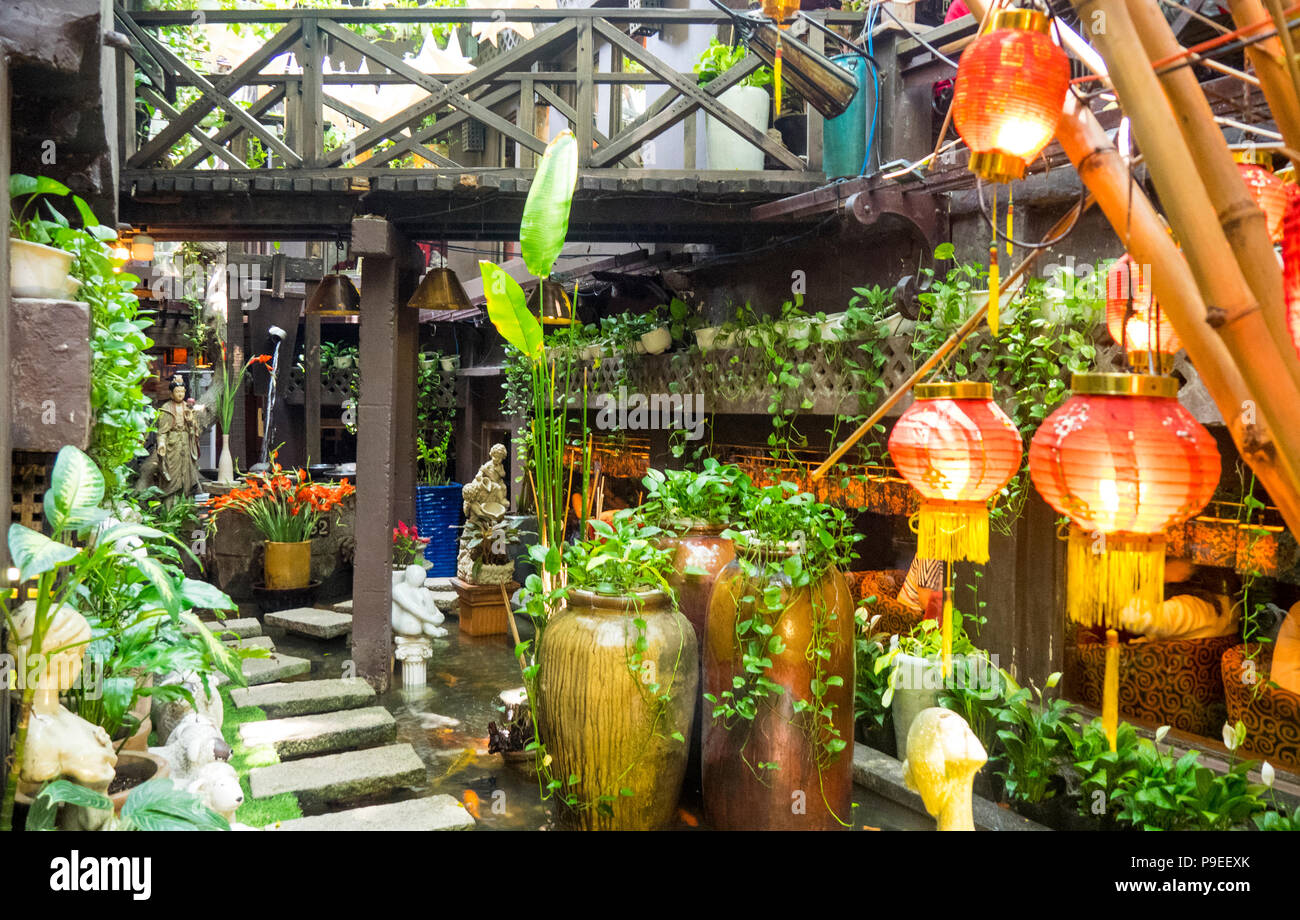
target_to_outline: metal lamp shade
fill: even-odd
[[[439,311],[470,310],[472,306],[466,292],[454,271],[444,267],[429,270],[406,305],[410,308]]]
[[[807,45],[763,19],[740,15],[735,18],[743,40],[769,67],[775,65],[778,35],[782,54],[782,78],[825,118],[833,118],[843,113],[852,101],[858,89],[857,82],[850,73]]]
[[[529,300],[529,307],[541,320],[546,325],[567,325],[573,323],[573,310],[571,302],[560,283],[551,281],[544,281],[532,293]]]
[[[360,295],[350,278],[342,274],[327,274],[317,286],[306,303],[305,312],[309,314],[324,315],[355,315],[359,313]]]

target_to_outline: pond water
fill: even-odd
[[[496,706],[499,692],[522,685],[518,662],[511,657],[512,641],[506,636],[474,637],[460,634],[455,619],[449,618],[449,636],[434,641],[434,656],[428,663],[428,688],[416,695],[397,688],[381,695],[380,702],[396,717],[399,742],[409,742],[428,767],[429,786],[409,792],[411,796],[444,793],[476,804],[480,830],[538,830],[552,827],[551,806],[540,801],[538,781],[524,766],[507,764],[499,754],[488,754],[487,722],[502,720]],[[282,653],[312,660],[312,673],[300,679],[318,679],[342,676],[350,654],[345,639],[324,642],[266,629]],[[913,812],[855,785],[854,829],[933,829]],[[699,790],[685,790],[672,830],[706,830]],[[531,626],[518,620],[524,638],[531,634]]]

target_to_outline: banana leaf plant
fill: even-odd
[[[236,656],[211,634],[191,608],[199,604],[230,607],[229,598],[207,585],[205,590],[146,552],[132,552],[134,541],[169,541],[189,552],[177,539],[145,524],[106,522],[104,476],[90,457],[73,446],[66,446],[58,453],[51,477],[51,485],[43,499],[43,514],[50,536],[20,524],[10,525],[7,545],[21,585],[35,581],[36,599],[29,655],[47,657],[67,651],[66,647],[44,648],[46,635],[58,611],[66,606],[76,609],[84,585],[98,569],[127,560],[147,583],[138,596],[138,617],[168,619],[174,626],[186,625],[194,631],[207,657],[238,686],[246,685]],[[0,806],[0,831],[11,830],[14,800],[22,767],[35,692],[34,680],[24,682],[8,774]],[[11,636],[16,634],[16,622],[8,606],[1,605]],[[133,696],[121,693],[113,709],[128,705]]]
[[[590,468],[586,420],[586,383],[577,379],[571,349],[558,348],[548,352],[542,321],[530,311],[523,287],[501,267],[487,261],[479,261],[489,317],[506,342],[525,356],[531,371],[532,410],[522,437],[527,453],[527,477],[537,514],[539,543],[530,551],[540,570],[527,595],[542,605],[532,614],[542,625],[560,599],[554,594],[564,583],[562,551],[567,527],[567,497],[571,481],[565,470],[565,450],[574,441],[582,458],[581,489],[585,508]],[[572,131],[557,134],[544,152],[530,187],[521,220],[520,241],[524,264],[540,283],[549,277],[566,239],[572,200],[577,181],[577,143]],[[570,432],[569,409],[581,407],[581,416]]]

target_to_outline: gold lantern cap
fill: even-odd
[[[1097,395],[1171,398],[1178,395],[1179,382],[1175,377],[1146,374],[1100,373],[1072,374],[1071,389],[1077,395]]]
[[[1050,21],[1047,15],[1039,9],[1003,9],[994,14],[990,27],[990,31],[1001,29],[1014,29],[1038,32],[1045,35],[1050,33]]]
[[[439,267],[428,271],[407,303],[409,308],[440,311],[472,310],[472,305],[464,288],[455,272],[448,267]]]
[[[339,316],[346,315],[355,315],[359,313],[360,295],[350,278],[341,273],[332,273],[323,277],[308,299],[305,308],[306,314]]]
[[[933,382],[916,384],[913,388],[913,395],[918,400],[941,399],[992,399],[992,384],[987,382],[965,381]]]

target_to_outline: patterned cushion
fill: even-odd
[[[899,603],[895,598],[902,586],[906,576],[906,570],[877,570],[873,571],[850,572],[845,575],[856,604],[862,605],[864,600],[874,595],[876,599],[873,603],[865,604],[868,618],[881,615],[874,631],[890,635],[906,635],[922,619],[922,612]]]
[[[1221,657],[1222,678],[1227,700],[1228,722],[1243,721],[1247,731],[1243,747],[1254,755],[1291,768],[1300,768],[1300,694],[1267,685],[1272,656],[1272,647],[1237,645],[1226,650]]]
[[[1240,640],[1236,635],[1196,639],[1140,642],[1120,645],[1120,677],[1119,707],[1122,714],[1203,735],[1218,737],[1226,715],[1223,680],[1220,675],[1219,661],[1224,652]],[[1073,672],[1072,689],[1080,701],[1096,707],[1101,707],[1105,664],[1105,644],[1079,633],[1077,644],[1073,644],[1074,661],[1068,664]]]

